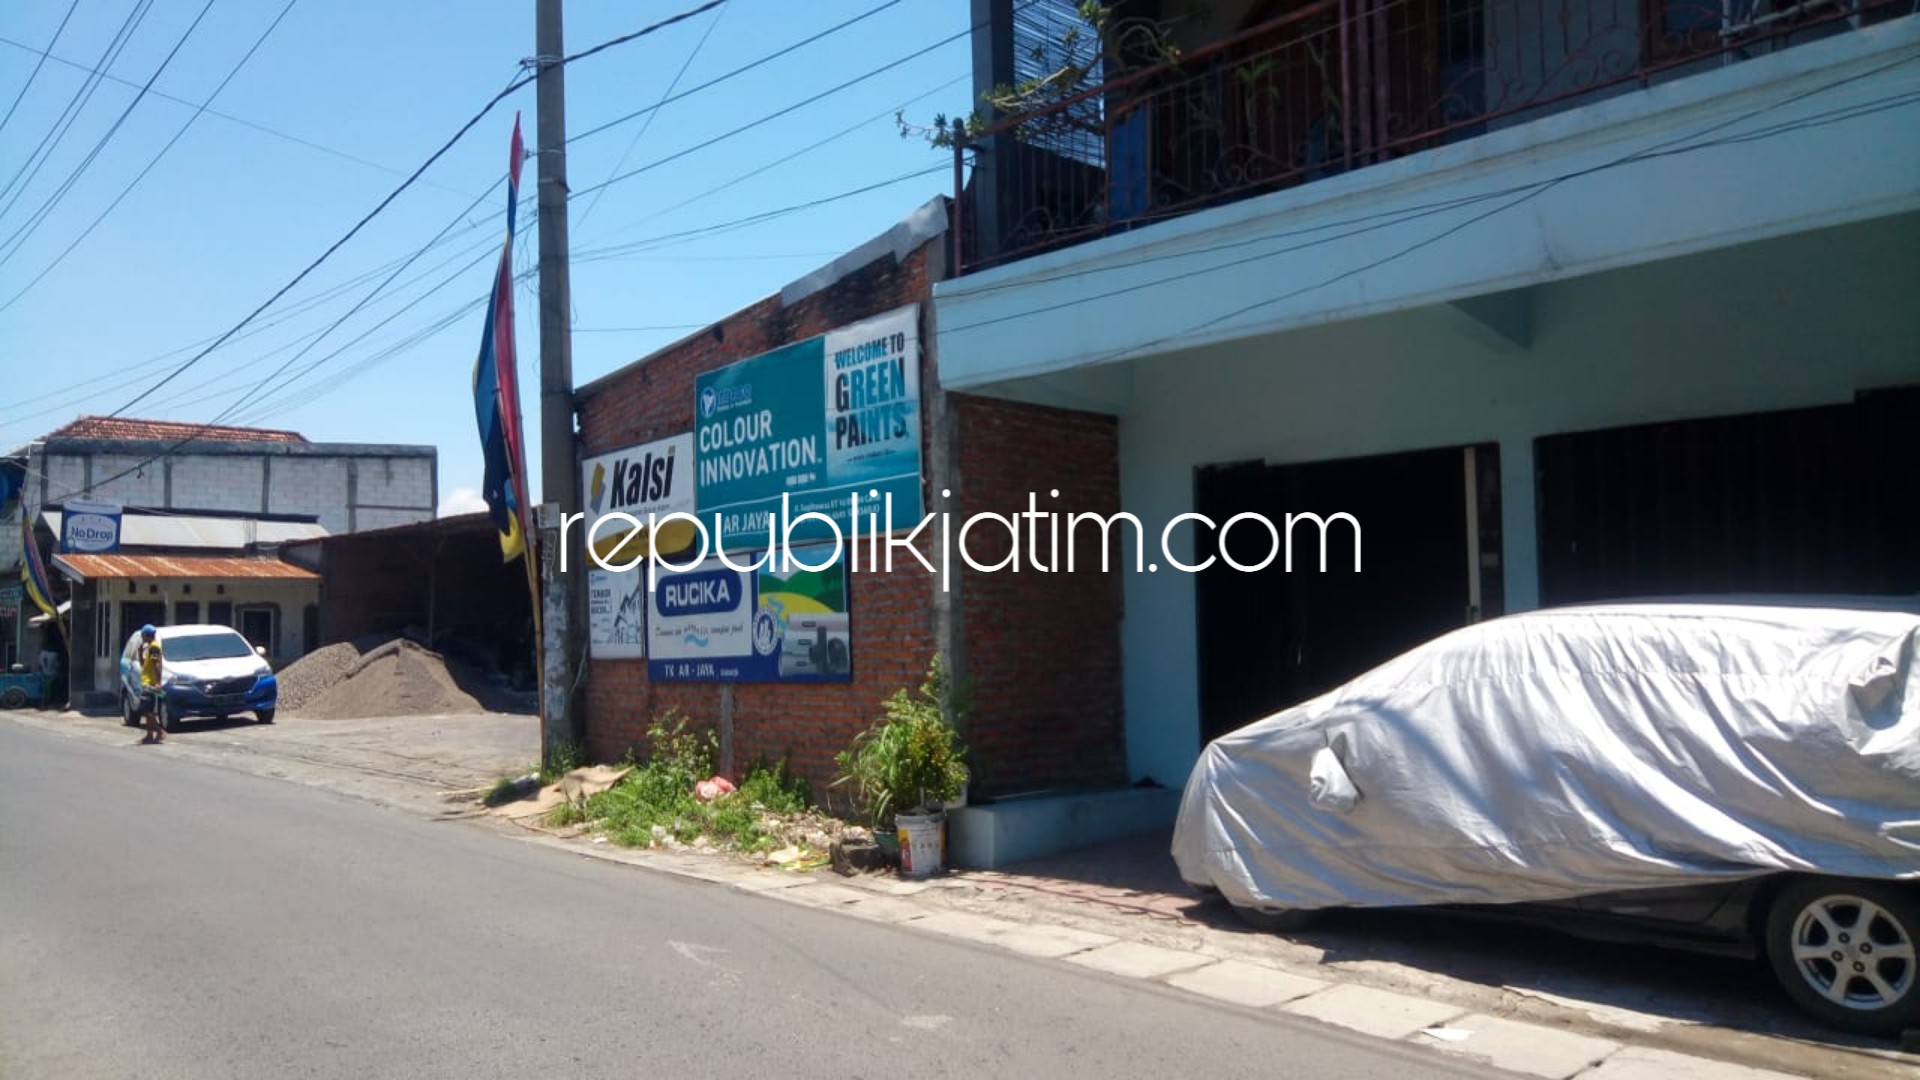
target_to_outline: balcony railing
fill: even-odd
[[[1403,156],[1613,94],[1913,12],[1912,0],[1320,0],[1169,62],[1134,70],[1035,109],[1001,119],[955,149],[958,261],[963,273]]]

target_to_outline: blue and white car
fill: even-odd
[[[161,627],[155,632],[162,649],[160,719],[166,731],[175,731],[183,720],[194,718],[222,719],[250,711],[259,723],[273,723],[277,701],[277,682],[262,648],[254,647],[234,629],[219,625],[193,624]],[[120,662],[123,720],[128,726],[138,726],[141,676],[137,653],[142,640],[137,632],[126,642]]]

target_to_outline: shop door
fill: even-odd
[[[1261,513],[1284,533],[1289,514],[1349,515],[1361,528],[1335,521],[1326,528],[1326,569],[1321,569],[1321,531],[1310,519],[1296,522],[1292,532],[1293,570],[1286,569],[1285,554],[1258,572],[1237,571],[1223,559],[1195,575],[1203,739],[1209,739],[1326,691],[1407,649],[1457,627],[1501,611],[1498,447],[1482,445],[1283,466],[1255,463],[1203,468],[1196,475],[1196,509],[1217,524],[1243,512]],[[1272,546],[1272,535],[1257,527],[1234,526],[1223,550],[1215,533],[1201,533],[1195,559],[1228,555],[1243,566],[1259,562]]]

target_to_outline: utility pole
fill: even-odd
[[[536,118],[538,137],[537,196],[539,257],[542,502],[556,506],[561,514],[579,511],[574,444],[567,205],[569,196],[565,160],[564,52],[561,0],[536,0]],[[546,676],[542,701],[543,759],[550,764],[561,742],[578,743],[585,733],[572,699],[581,610],[580,593],[568,575],[553,573],[547,584],[564,592],[566,617],[547,627],[542,644],[542,669]],[[542,532],[544,540],[557,544],[559,534]],[[559,551],[550,556],[557,568]],[[548,612],[560,605],[547,603]]]

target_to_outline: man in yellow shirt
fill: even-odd
[[[164,731],[159,715],[159,702],[162,678],[162,648],[156,637],[155,627],[146,624],[141,631],[141,643],[136,650],[135,660],[139,667],[141,692],[139,708],[146,725],[147,733],[142,743],[157,743],[164,740]]]

